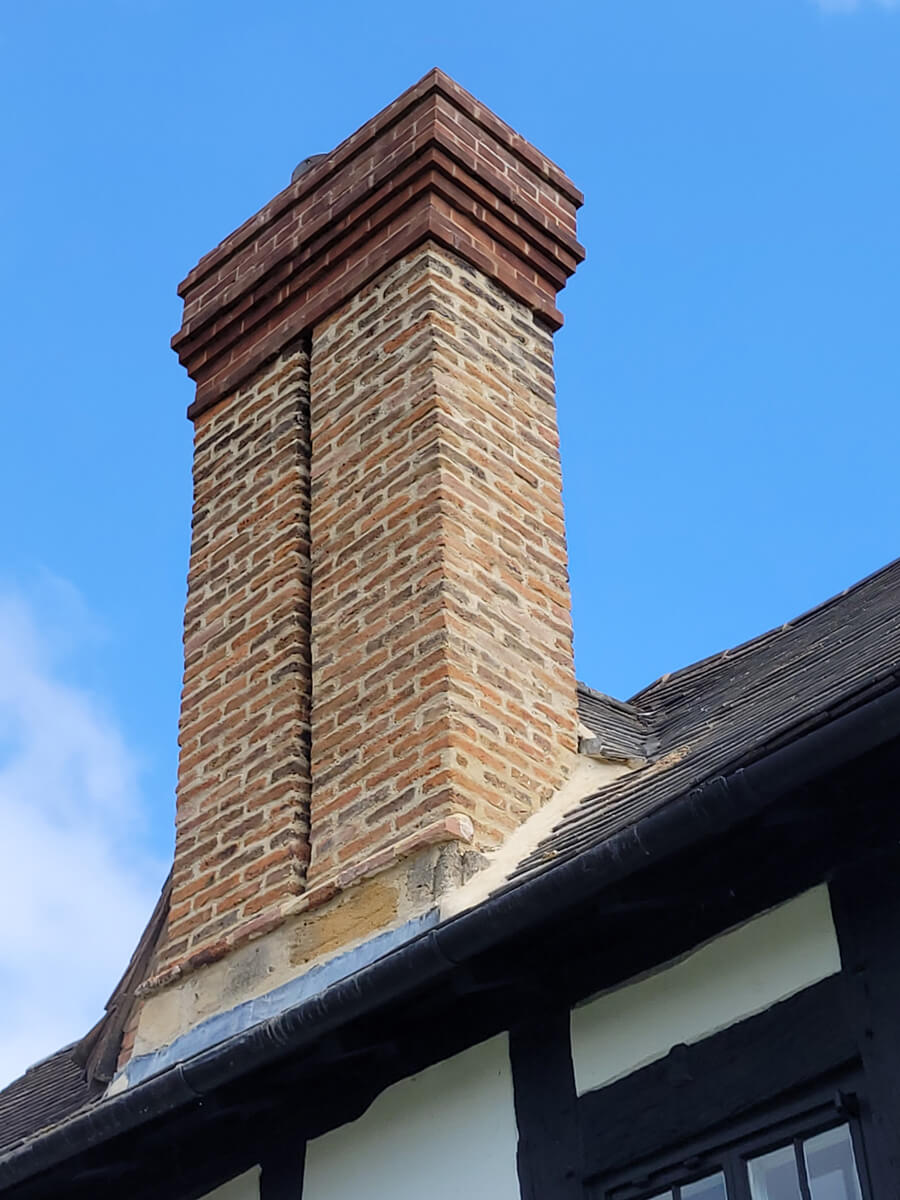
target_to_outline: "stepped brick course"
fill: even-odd
[[[170,965],[186,955],[215,957],[236,929],[263,928],[285,895],[302,888],[308,858],[310,669],[309,656],[308,426],[309,358],[305,343],[288,350],[250,384],[198,418],[195,431],[195,497],[185,625],[185,669],[181,716],[175,863],[168,937],[162,965]]]
[[[321,160],[201,260],[179,287],[185,301],[184,322],[172,345],[198,386],[192,416],[229,394],[293,337],[308,331],[396,260],[426,240],[443,245],[491,276],[554,329],[562,323],[555,297],[584,255],[575,235],[575,213],[582,195],[555,165],[441,71],[435,69]]]
[[[479,848],[496,846],[563,781],[567,752],[575,749],[575,688],[550,335],[524,306],[459,258],[429,245],[392,267],[313,333],[311,376],[311,487],[313,708],[312,721],[311,884],[372,854],[416,828],[460,811],[472,819]]]

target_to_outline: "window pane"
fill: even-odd
[[[849,1127],[845,1125],[806,1140],[803,1147],[812,1200],[862,1200],[855,1164]]]
[[[680,1190],[681,1200],[728,1200],[725,1179],[722,1173],[714,1175],[687,1185],[683,1185]]]
[[[795,1153],[793,1146],[787,1146],[751,1160],[748,1164],[751,1192],[753,1200],[803,1200],[798,1178]]]
[[[649,1200],[673,1200],[673,1193],[670,1191],[668,1191],[649,1198]]]

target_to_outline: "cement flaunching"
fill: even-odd
[[[525,823],[474,877],[465,881],[471,866],[445,860],[461,853],[460,847],[432,848],[415,863],[408,862],[356,886],[361,890],[394,891],[402,871],[406,888],[417,872],[429,877],[429,890],[437,901],[393,928],[387,928],[343,951],[329,956],[325,944],[316,960],[302,964],[291,959],[292,936],[299,932],[299,922],[291,922],[230,956],[147,998],[133,1057],[110,1084],[109,1095],[116,1094],[322,993],[327,988],[361,970],[454,915],[476,905],[498,888],[516,865],[573,806],[589,793],[598,791],[629,770],[625,766],[582,759],[576,760],[569,778],[542,810]],[[236,1004],[214,1011],[228,995],[245,997]],[[343,904],[360,903],[353,887],[343,898]],[[264,991],[265,979],[281,980]]]
[[[446,919],[473,907],[482,902],[503,884],[519,863],[533,851],[549,834],[562,818],[588,796],[598,792],[633,768],[623,764],[607,762],[581,757],[573,768],[570,776],[543,808],[536,812],[508,837],[505,843],[489,856],[488,865],[461,887],[447,894],[441,903],[441,918]]]

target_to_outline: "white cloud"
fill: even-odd
[[[853,12],[863,8],[880,8],[885,10],[900,9],[900,0],[814,0],[820,9],[830,12]]]
[[[86,611],[77,593],[60,581],[50,581],[51,603],[48,610],[46,579],[42,602],[13,591],[0,592],[0,1087],[33,1062],[85,1033],[102,1013],[103,1005],[124,968],[158,893],[162,868],[145,849],[137,763],[115,723],[93,696],[64,677],[74,632],[84,637],[91,633]]]

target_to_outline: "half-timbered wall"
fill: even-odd
[[[307,1144],[303,1200],[358,1200],[359,1196],[389,1197],[393,1200],[459,1200],[460,1195],[496,1200],[517,1200],[516,1147],[517,1136],[508,1045],[505,1035],[480,1044],[384,1091],[361,1118]]]
[[[257,1167],[222,1185],[207,1195],[203,1200],[259,1200],[260,1192],[260,1171]]]
[[[139,1200],[346,1200],[352,1197],[446,1200],[636,1200],[677,1194],[674,1172],[697,1173],[731,1156],[728,1200],[750,1200],[743,1147],[756,1152],[831,1130],[852,1129],[864,1200],[894,1197],[900,1175],[900,1035],[896,1014],[900,1007],[900,854],[869,855],[829,873],[829,879],[786,901],[785,893],[759,892],[746,921],[692,946],[686,938],[680,958],[574,1005],[562,994],[560,973],[545,973],[545,984],[505,993],[509,1008],[496,1013],[510,1028],[497,1035],[498,1024],[470,1024],[462,1002],[432,1026],[425,1022],[381,1044],[377,1057],[351,1038],[339,1043],[346,1062],[315,1098],[282,1080],[265,1115],[234,1093],[229,1137],[214,1136],[217,1111],[202,1104],[197,1141],[182,1140],[124,1193],[77,1181],[76,1200],[105,1200],[123,1194]],[[471,975],[459,988],[482,992],[486,981]],[[35,1189],[14,1200],[39,1200],[56,1193]]]
[[[581,1093],[607,1084],[667,1054],[677,1044],[695,1042],[767,1008],[842,969],[827,888],[822,885],[709,942],[677,962],[575,1008],[571,1019],[572,1053],[577,1090]]]
[[[474,1046],[386,1088],[358,1118],[308,1142],[304,1153],[276,1172],[263,1168],[261,1193],[253,1171],[212,1193],[208,1200],[275,1200],[294,1194],[306,1200],[350,1200],[362,1194],[394,1200],[455,1200],[464,1190],[470,1200],[568,1200],[595,1192],[593,1182],[607,1163],[620,1174],[647,1145],[703,1135],[714,1113],[726,1116],[784,1084],[814,1083],[819,1070],[857,1072],[854,1036],[840,1010],[841,954],[827,886],[822,884],[697,947],[673,963],[569,1009],[536,1009],[531,1023]],[[779,1069],[768,1071],[769,1049],[784,1060]],[[734,1080],[735,1063],[748,1056],[755,1066],[741,1065],[741,1080]],[[694,1045],[690,1062],[679,1054]]]

